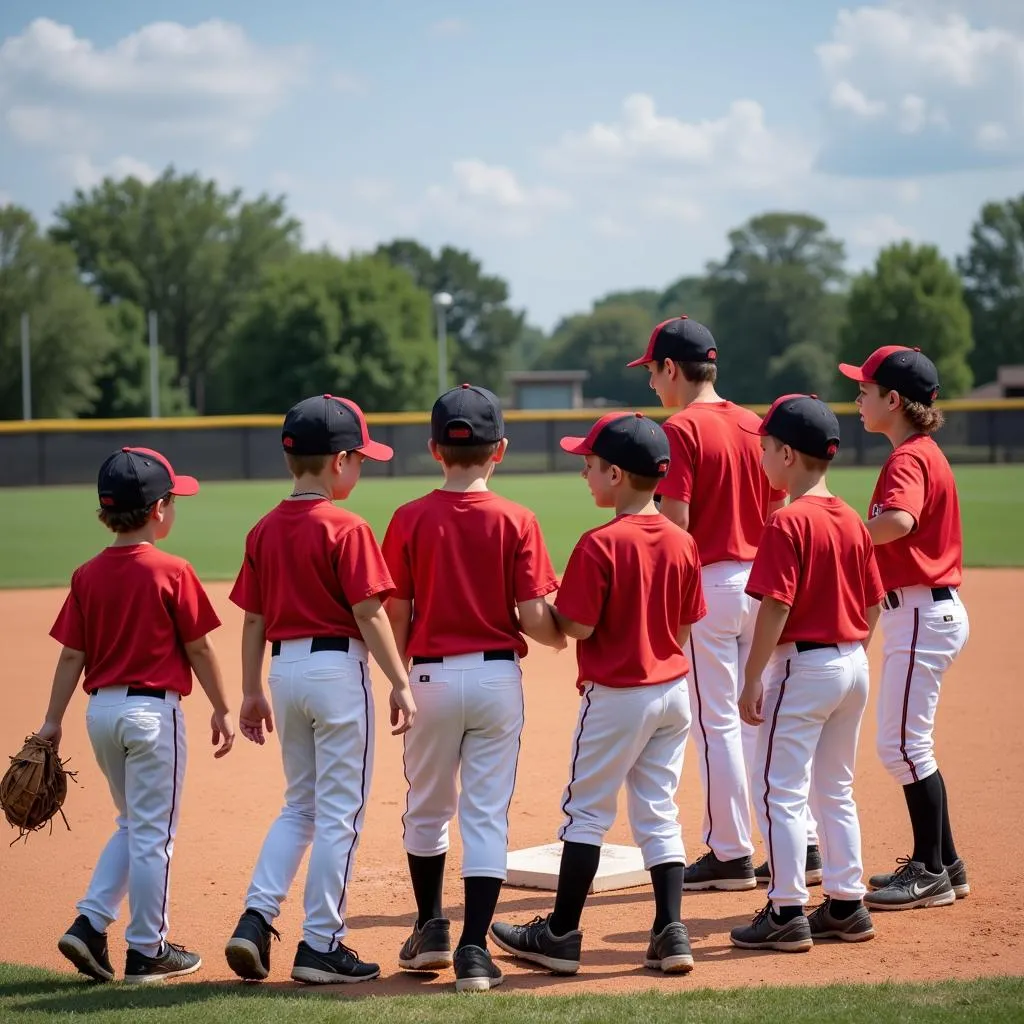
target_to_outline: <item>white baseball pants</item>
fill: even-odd
[[[883,610],[881,625],[883,633],[883,668],[877,708],[877,752],[885,768],[903,786],[927,778],[937,770],[934,748],[934,723],[943,676],[969,639],[969,622],[966,609],[955,592],[950,600],[934,601],[930,587],[912,587],[895,591],[900,607]]]
[[[771,879],[768,896],[775,906],[805,906],[809,900],[805,883],[807,802],[812,791],[817,811],[823,866],[823,893],[841,900],[857,900],[864,896],[861,835],[853,789],[857,742],[868,695],[868,659],[860,643],[840,643],[838,647],[798,653],[793,643],[779,646],[765,673],[763,712],[766,721],[759,727],[757,757],[761,783],[754,806],[766,841]]]
[[[178,694],[168,692],[164,699],[151,696],[127,696],[127,686],[104,687],[89,697],[86,720],[88,733],[98,765],[106,778],[117,812],[116,829],[98,859],[86,894],[76,907],[102,933],[116,920],[126,892],[129,899],[130,921],[126,930],[127,945],[147,956],[157,956],[167,935],[170,866],[179,815],[187,755],[184,719],[180,711]]]
[[[666,683],[628,688],[618,688],[586,683],[571,749],[570,779],[563,797],[562,810],[566,818],[558,833],[559,840],[599,846],[615,818],[618,793],[624,783],[627,790],[627,807],[632,833],[648,870],[662,863],[686,862],[675,797],[680,782],[686,738],[690,727],[690,706],[686,677]]]
[[[408,784],[407,806],[403,819],[405,851],[416,856],[431,858],[449,850],[449,823],[457,809],[463,848],[462,877],[507,878],[508,812],[514,789],[524,715],[522,676],[518,661],[485,660],[482,653],[471,653],[413,666],[409,676],[417,707],[416,728],[405,734],[404,769]],[[461,776],[461,792],[457,792],[456,779]]]
[[[285,805],[264,841],[246,898],[246,908],[259,911],[270,923],[277,917],[307,849],[312,844],[305,885],[303,938],[314,950],[330,953],[347,933],[345,915],[348,889],[366,808],[374,757],[374,708],[365,645],[352,639],[349,652],[325,651],[310,653],[310,639],[282,641],[280,654],[271,659],[269,687],[280,742],[286,783]]]

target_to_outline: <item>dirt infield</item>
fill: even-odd
[[[946,682],[938,723],[938,752],[950,796],[958,847],[968,865],[973,895],[950,908],[875,916],[877,940],[861,945],[821,943],[808,955],[745,952],[730,948],[727,931],[759,910],[765,892],[684,894],[683,914],[693,940],[696,968],[688,978],[662,978],[641,966],[653,909],[647,888],[594,896],[584,914],[584,966],[571,980],[523,970],[502,956],[507,988],[559,993],[792,983],[941,979],[1024,973],[1024,878],[1012,868],[1024,844],[1024,693],[1016,644],[1024,573],[1006,570],[971,571],[962,593],[971,617],[971,641]],[[276,736],[264,749],[239,740],[231,756],[215,764],[207,745],[208,706],[199,689],[186,703],[190,757],[172,878],[171,940],[187,943],[204,956],[203,981],[233,978],[223,960],[222,947],[237,918],[258,847],[281,802],[283,786]],[[77,695],[68,713],[62,749],[80,773],[66,804],[73,832],[60,825],[14,846],[0,845],[0,884],[4,911],[0,959],[61,969],[68,966],[54,948],[113,825],[113,806],[86,739],[83,696]],[[376,772],[350,899],[350,944],[383,967],[382,980],[365,986],[340,986],[348,994],[412,994],[451,984],[452,974],[409,976],[398,971],[397,954],[415,916],[401,844],[400,816],[405,803],[400,741],[392,738],[379,718]],[[554,840],[577,706],[572,655],[534,651],[526,662],[527,721],[511,819],[511,841],[514,849]],[[0,723],[0,753],[13,753],[43,716],[57,645],[46,636],[64,593],[55,591],[0,592],[0,614],[9,661],[3,688],[5,707]],[[912,846],[902,794],[882,769],[874,753],[873,700],[862,736],[856,788],[868,872],[886,870]],[[237,710],[240,615],[227,601],[227,587],[219,584],[210,590],[226,625],[216,636]],[[691,746],[678,798],[689,856],[699,856],[701,792]],[[274,944],[272,982],[286,982],[301,921],[301,875],[278,923],[285,941]],[[551,909],[550,894],[505,889],[498,915],[520,921]],[[457,839],[449,858],[446,910],[456,925],[463,913]],[[111,958],[119,971],[124,953],[122,920],[111,932]],[[608,841],[630,842],[622,808]],[[376,675],[378,708],[386,708],[385,689]],[[877,670],[880,644],[876,642],[871,665]]]

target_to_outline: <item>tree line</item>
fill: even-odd
[[[154,182],[108,179],[59,206],[47,231],[19,206],[0,207],[0,419],[21,418],[21,319],[28,313],[31,334],[32,398],[34,417],[115,417],[149,414],[147,312],[155,311],[159,328],[161,414],[281,413],[300,395],[324,391],[351,394],[370,412],[429,408],[436,391],[435,292],[449,291],[454,301],[447,313],[451,381],[473,380],[504,394],[506,372],[521,369],[587,369],[586,398],[616,404],[650,404],[645,375],[623,373],[623,365],[641,349],[654,323],[682,312],[708,324],[721,342],[720,363],[736,401],[758,403],[792,390],[843,395],[834,374],[837,360],[857,361],[880,344],[897,343],[925,348],[939,364],[945,398],[995,378],[998,366],[1024,362],[1024,196],[984,205],[973,227],[966,252],[951,265],[934,246],[900,242],[881,251],[873,268],[851,277],[845,267],[844,246],[819,218],[799,213],[764,213],[729,233],[726,259],[710,263],[702,276],[683,276],[667,288],[613,292],[596,301],[591,310],[566,317],[548,334],[529,324],[525,312],[510,305],[508,284],[468,252],[447,245],[435,253],[413,239],[399,239],[350,257],[303,249],[299,227],[281,196],[251,198],[170,168]]]

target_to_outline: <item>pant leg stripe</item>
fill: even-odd
[[[919,781],[915,764],[908,756],[906,748],[907,740],[907,722],[911,685],[916,659],[916,649],[919,632],[919,609],[914,608],[914,625],[912,637],[909,662],[905,684],[905,689],[901,725],[901,741],[900,750],[903,760],[909,768],[914,782]]]
[[[780,710],[790,672],[791,662],[787,659],[785,674],[781,684],[777,701],[773,714],[771,729],[769,735],[764,776],[764,801],[766,817],[768,822],[768,833],[767,837],[769,870],[770,874],[770,886],[767,896],[771,900],[775,887],[776,876],[774,863],[773,832],[769,798],[770,792],[770,783],[769,779],[774,737]]]
[[[586,706],[582,714],[576,735],[574,755],[571,767],[570,780],[567,787],[565,799],[561,809],[563,814],[567,816],[569,820],[560,827],[558,835],[559,839],[564,839],[565,832],[573,823],[572,814],[567,812],[567,807],[571,801],[572,787],[575,782],[577,762],[579,757],[581,741],[586,719],[592,703],[591,696],[595,684],[591,683],[584,696]]]
[[[705,844],[711,849],[711,838],[713,825],[711,793],[712,777],[710,769],[710,763],[709,746],[706,731],[703,724],[702,705],[699,682],[699,676],[693,636],[691,631],[690,640],[690,658],[693,677],[694,691],[697,698],[697,721],[703,738],[706,775],[706,810],[708,825],[707,832],[704,838]]]

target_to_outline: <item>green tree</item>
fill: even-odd
[[[226,346],[229,327],[268,264],[285,258],[296,250],[299,238],[297,222],[287,217],[283,200],[261,196],[253,201],[243,201],[240,191],[222,192],[214,181],[203,181],[196,175],[179,176],[172,167],[149,186],[132,177],[119,181],[107,179],[87,193],[76,191],[74,199],[58,208],[51,237],[72,246],[83,274],[105,303],[128,301],[145,311],[156,310],[159,318],[160,343],[175,359],[177,375],[198,411],[206,411],[206,379]]]
[[[648,372],[641,368],[627,369],[626,364],[644,352],[653,325],[648,312],[633,305],[602,306],[589,314],[575,316],[564,321],[538,366],[545,369],[586,369],[590,375],[583,385],[584,396],[590,400],[601,399],[613,405],[644,407],[659,404],[650,388]]]
[[[611,292],[595,301],[592,306],[594,311],[611,306],[632,306],[645,311],[648,315],[653,325],[663,319],[660,315],[662,307],[663,294],[655,289],[637,289]]]
[[[377,253],[410,274],[415,284],[431,295],[441,292],[449,292],[454,300],[446,315],[450,360],[450,381],[467,381],[487,387],[500,393],[503,389],[505,371],[509,366],[524,327],[525,313],[509,308],[509,287],[502,278],[484,273],[480,262],[467,252],[446,245],[437,256],[413,239],[398,239],[378,248]]]
[[[957,263],[964,282],[966,299],[973,321],[974,347],[970,360],[975,380],[982,384],[995,380],[999,366],[1024,364],[1024,194],[1014,199],[986,204],[972,229],[969,250]]]
[[[968,359],[972,344],[970,313],[965,303],[960,278],[936,247],[903,241],[886,248],[879,254],[874,269],[858,276],[851,287],[846,323],[843,328],[840,359],[857,364],[881,344],[891,343],[920,348],[934,361],[939,372],[943,397],[955,397],[969,390],[973,381]]]
[[[0,208],[0,419],[21,419],[22,413],[21,315],[29,315],[32,400],[33,418],[60,418],[77,416],[89,410],[99,395],[94,378],[96,370],[117,342],[94,296],[79,280],[72,250],[40,236],[36,222],[29,211],[10,205]]]
[[[300,254],[270,270],[242,313],[221,371],[234,406],[254,412],[281,413],[297,401],[315,393],[337,393],[351,398],[367,411],[395,411],[426,408],[433,401],[436,384],[436,354],[430,296],[413,284],[408,275],[377,256],[362,256],[345,260],[326,252]]]
[[[825,223],[812,216],[795,213],[769,213],[756,217],[729,235],[730,253],[722,264],[710,264],[705,285],[711,312],[709,323],[720,346],[719,357],[725,393],[738,402],[767,402],[787,390],[812,391],[827,397],[831,382],[845,303],[839,289],[845,281],[843,244],[829,235]]]
[[[658,322],[674,316],[685,315],[711,327],[712,309],[704,277],[684,276],[670,285],[661,293],[656,311]]]

